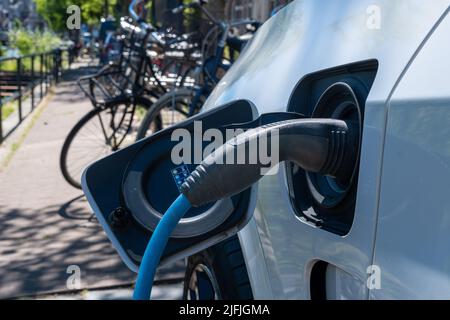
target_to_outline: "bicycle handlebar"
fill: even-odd
[[[144,18],[139,16],[139,14],[135,11],[135,7],[144,1],[145,0],[133,0],[130,4],[129,8],[129,12],[132,18],[138,23],[139,23],[139,27],[133,27],[135,28],[133,30],[137,33],[141,33],[141,32],[152,42],[158,43],[160,45],[165,45],[165,43],[158,35],[155,31],[155,28],[150,24],[146,22]]]
[[[139,14],[135,11],[135,7],[139,4],[143,2],[145,0],[134,0],[130,3],[129,8],[129,12],[131,16],[135,21],[139,23],[142,28],[146,31],[150,31],[154,30],[153,26],[151,24],[147,23],[143,17],[139,16]]]
[[[142,0],[134,0],[130,3],[129,8],[129,12],[134,20],[136,21],[140,21],[141,19],[141,18],[137,13],[135,10],[135,8],[138,4],[142,2]]]

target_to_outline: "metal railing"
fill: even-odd
[[[51,86],[59,82],[62,74],[65,70],[69,69],[74,59],[73,49],[58,49],[48,52],[16,57],[4,58],[0,58],[0,145],[13,132],[34,109],[45,96]]]

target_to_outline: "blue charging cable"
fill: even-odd
[[[140,266],[133,297],[134,300],[149,300],[151,295],[152,287],[156,271],[163,253],[171,234],[185,214],[191,208],[191,204],[184,195],[180,195],[177,199],[166,212],[156,228],[147,246]]]

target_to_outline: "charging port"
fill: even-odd
[[[371,60],[335,68],[315,73],[306,77],[299,83],[292,96],[289,105],[288,111],[301,113],[312,118],[325,118],[345,121],[352,128],[353,140],[358,142],[354,145],[353,152],[356,158],[354,167],[348,168],[349,172],[338,177],[307,172],[291,162],[286,165],[288,184],[290,191],[291,202],[297,215],[305,222],[333,233],[344,236],[350,231],[354,219],[359,168],[359,158],[362,139],[363,120],[365,103],[375,78],[378,67],[377,61]]]
[[[362,120],[360,104],[352,88],[347,84],[343,82],[338,82],[328,88],[319,100],[312,114],[312,118],[327,118],[339,120],[343,120],[351,125],[353,130],[351,131],[355,136],[354,140],[356,143],[352,152],[356,158],[356,165],[359,159],[361,140],[361,129]],[[333,177],[311,172],[307,172],[306,177],[307,183],[310,193],[316,202],[322,206],[328,208],[332,208],[337,206],[345,199],[351,188],[357,172],[357,165],[352,168],[347,168],[350,172],[343,178]]]

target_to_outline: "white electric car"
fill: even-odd
[[[219,84],[196,119],[203,121],[204,127],[226,128],[229,124],[250,122],[263,114],[299,113],[307,117],[357,120],[362,130],[359,163],[351,179],[344,181],[308,172],[290,163],[283,163],[277,175],[266,176],[256,185],[237,196],[193,211],[180,224],[166,250],[164,263],[190,256],[186,280],[186,298],[202,297],[277,299],[450,299],[450,79],[450,0],[296,0],[264,24],[236,63]],[[175,198],[178,191],[172,177],[175,166],[170,164],[170,130],[155,135],[92,165],[85,173],[83,185],[89,200],[110,238],[129,267],[136,271],[149,236],[162,213]],[[189,120],[179,126],[191,129]],[[233,238],[238,232],[239,242]]]

